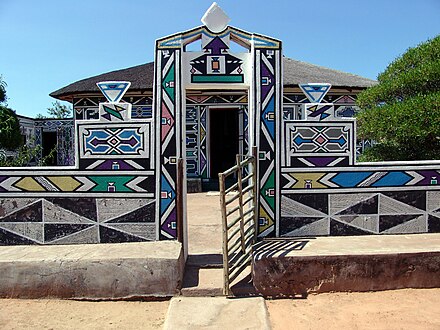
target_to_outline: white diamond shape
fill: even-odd
[[[211,31],[215,33],[219,33],[223,31],[227,26],[230,21],[230,19],[222,9],[221,9],[216,2],[213,2],[204,15],[200,21]]]

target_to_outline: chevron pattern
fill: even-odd
[[[391,167],[364,169],[358,170],[349,167],[333,171],[303,171],[299,172],[292,169],[283,170],[282,177],[282,188],[285,192],[298,189],[338,189],[355,188],[359,189],[374,188],[414,187],[426,187],[436,189],[440,182],[440,170],[419,167],[418,169],[396,170]],[[304,183],[307,181],[310,184],[306,187]]]

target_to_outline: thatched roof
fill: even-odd
[[[311,64],[284,57],[284,86],[294,87],[301,83],[329,83],[336,87],[357,88],[365,88],[373,85],[377,82],[367,78]],[[88,78],[80,80],[55,91],[50,94],[52,97],[71,101],[74,95],[95,92],[99,92],[96,83],[102,81],[109,81],[113,80],[120,81],[131,81],[130,91],[143,91],[152,90],[153,86],[154,70],[154,62],[147,63],[124,69],[113,71]]]

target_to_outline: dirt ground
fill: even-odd
[[[0,299],[0,329],[51,329],[55,330],[78,329],[117,329],[121,330],[130,329],[162,329],[169,303],[169,301],[149,302],[96,302],[80,301],[58,300],[31,300],[9,299]]]
[[[334,293],[315,295],[311,295],[305,299],[294,299],[266,300],[272,326],[274,330],[287,329],[317,329],[321,330],[338,329],[440,329],[440,289],[406,289],[393,291],[358,293]],[[169,302],[89,302],[58,300],[32,300],[0,299],[0,329],[119,329],[162,329]],[[239,325],[235,329],[242,329]]]
[[[440,289],[405,289],[389,291],[360,293],[333,293],[314,295],[310,295],[305,299],[297,299],[267,300],[266,304],[269,311],[273,330],[288,329],[298,330],[305,329],[385,329],[389,330],[396,329],[440,329]]]

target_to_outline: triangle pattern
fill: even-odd
[[[379,214],[385,214],[383,215],[389,214],[393,215],[410,214],[419,214],[423,211],[422,210],[396,200],[392,198],[386,196],[382,194],[380,197],[379,210]]]
[[[426,192],[424,191],[390,191],[386,192],[383,192],[383,195],[385,195],[393,199],[401,202],[408,205],[412,206],[421,210],[426,210]]]
[[[81,216],[82,217],[87,218],[91,220],[97,221],[97,217],[96,198],[46,198],[46,200],[52,203]]]
[[[333,236],[350,236],[365,235],[369,235],[374,234],[374,233],[352,225],[338,221],[335,219],[331,218],[330,221],[330,235]]]
[[[426,199],[427,205],[427,211],[432,212],[440,212],[440,191],[427,191]]]
[[[99,228],[100,242],[103,243],[113,243],[134,242],[142,242],[146,240],[139,237],[125,233],[121,231],[113,229],[109,227],[104,226],[100,225]]]
[[[378,195],[375,193],[357,193],[353,194],[338,194],[330,195],[330,214],[336,214],[344,210],[365,200],[372,198]]]
[[[0,218],[0,222],[43,222],[42,203],[42,199],[36,202],[28,205],[18,210],[7,215],[2,218]]]
[[[327,194],[289,194],[285,196],[287,196],[291,199],[315,209],[325,214],[327,214],[328,210],[328,201],[329,195]]]
[[[347,223],[360,228],[376,233],[378,233],[378,215],[345,215],[341,216],[334,216],[334,219],[339,221],[342,222]]]
[[[109,228],[126,233],[131,235],[136,236],[143,238],[147,240],[155,240],[156,230],[156,225],[153,223],[147,223],[149,224],[144,223],[118,224],[111,224],[107,223],[105,227]]]
[[[429,214],[428,217],[428,232],[431,233],[440,233],[440,217],[439,217],[432,215]]]
[[[421,233],[426,232],[426,226],[427,224],[425,215],[421,215],[417,217],[417,216],[413,219],[405,222],[401,224],[384,231],[382,233],[396,234],[413,233]]]
[[[331,84],[326,84],[324,83],[320,84],[310,83],[308,84],[299,84],[300,89],[301,89],[311,103],[320,103],[331,87]]]
[[[1,223],[0,228],[5,229],[16,234],[33,240],[38,242],[43,243],[43,223],[39,222],[33,223],[26,222],[24,223]]]
[[[3,245],[28,245],[35,244],[37,243],[27,238],[8,231],[4,229],[0,228],[0,243],[1,241]]]
[[[89,224],[45,224],[44,227],[45,242],[49,242],[75,233],[83,230],[88,228],[93,225]]]
[[[339,215],[361,214],[378,214],[378,195],[376,195],[369,198],[347,208],[337,213]]]
[[[107,222],[109,223],[141,223],[148,222],[155,223],[155,203],[150,203],[148,204],[128,213],[112,219]]]
[[[382,232],[387,231],[391,228],[395,227],[404,223],[412,220],[424,215],[420,214],[403,214],[395,215],[397,214],[391,215],[380,215],[379,218],[379,232]]]
[[[314,220],[305,225],[296,229],[282,233],[280,231],[280,236],[286,237],[299,236],[324,236],[329,234],[328,230],[329,218],[320,218],[320,220],[315,218],[310,218]]]
[[[67,236],[61,238],[53,241],[50,243],[55,244],[90,244],[99,243],[99,237],[98,226],[95,225]]]
[[[97,85],[98,87],[109,102],[114,103],[118,103],[129,88],[131,84],[131,82],[123,81],[107,81],[105,82],[98,82]]]
[[[111,219],[119,217],[124,214],[128,213],[127,210],[134,210],[139,208],[145,205],[146,199],[129,199],[131,198],[123,199],[113,199],[109,198],[107,199],[100,199],[97,205],[97,211],[99,215],[99,222],[105,222]]]
[[[281,217],[288,216],[286,217],[298,215],[307,216],[315,216],[322,217],[327,215],[323,213],[318,210],[317,210],[306,205],[302,204],[287,197],[283,195],[281,197]]]
[[[63,208],[44,199],[43,205],[44,219],[45,223],[84,223],[88,224],[95,222],[78,214]]]

